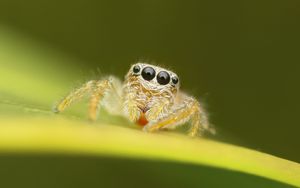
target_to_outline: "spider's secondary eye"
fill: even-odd
[[[154,78],[156,73],[154,69],[151,67],[145,67],[142,71],[142,76],[145,80],[149,81],[153,79]]]
[[[139,73],[140,69],[140,66],[136,65],[133,67],[133,72],[135,73]]]
[[[162,85],[165,85],[169,83],[170,81],[170,76],[166,71],[162,71],[158,73],[157,78],[157,82]]]
[[[173,84],[177,84],[179,80],[178,81],[178,76],[177,78],[176,76],[172,78],[172,80]]]

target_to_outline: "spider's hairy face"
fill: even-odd
[[[175,95],[179,89],[179,80],[177,75],[173,72],[160,67],[144,63],[139,63],[132,65],[126,77],[125,83],[126,82],[137,89],[143,91],[152,93],[154,95],[161,93],[161,94],[165,92]]]
[[[153,107],[160,100],[168,100],[170,105],[173,103],[175,97],[178,92],[179,88],[179,80],[177,75],[173,72],[160,67],[144,63],[138,63],[131,66],[129,71],[125,78],[125,91],[130,95],[135,95],[134,98],[139,104],[140,109],[144,109],[141,111],[146,111]]]

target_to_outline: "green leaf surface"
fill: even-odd
[[[236,187],[279,187],[300,186],[300,164],[267,154],[241,147],[202,138],[192,139],[182,134],[167,132],[161,132],[153,134],[144,133],[137,127],[120,118],[109,116],[106,112],[101,112],[99,122],[91,123],[85,120],[84,115],[86,106],[82,104],[75,106],[69,111],[60,115],[53,114],[51,110],[52,105],[64,94],[69,91],[75,81],[79,80],[80,70],[76,67],[67,67],[65,62],[74,60],[41,47],[28,39],[16,35],[4,28],[0,28],[0,61],[1,65],[0,74],[0,167],[0,176],[4,180],[0,184],[21,185],[31,187],[65,187],[69,186],[76,187],[90,184],[107,187],[121,186],[128,187],[133,185],[146,187],[161,186],[173,186],[182,187],[199,185],[221,187],[227,186]],[[14,181],[16,176],[20,181]]]

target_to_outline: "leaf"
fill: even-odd
[[[1,64],[0,75],[0,151],[1,155],[0,166],[0,177],[5,177],[1,184],[5,184],[5,180],[9,180],[8,184],[17,186],[22,185],[42,187],[53,187],[57,185],[47,179],[57,177],[57,183],[63,187],[74,180],[73,186],[82,186],[92,183],[106,187],[113,186],[128,186],[137,185],[145,187],[162,186],[176,186],[180,187],[201,185],[205,186],[270,187],[279,187],[300,186],[300,164],[263,153],[245,148],[202,138],[193,139],[177,133],[167,132],[148,134],[121,118],[112,117],[102,111],[100,120],[96,123],[89,123],[82,115],[86,106],[75,106],[72,110],[60,115],[52,114],[51,107],[60,96],[68,91],[80,72],[76,66],[66,67],[74,60],[42,48],[28,39],[21,37],[2,27],[0,31],[0,60]],[[38,183],[29,174],[44,180]],[[10,181],[17,177],[21,181]],[[78,179],[88,180],[82,182]],[[66,174],[72,174],[71,178]]]

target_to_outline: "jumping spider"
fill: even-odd
[[[206,130],[213,133],[214,131],[209,124],[206,113],[198,101],[194,98],[185,94],[179,90],[180,83],[177,75],[173,72],[160,67],[144,63],[137,63],[132,66],[127,74],[123,83],[118,79],[112,76],[101,80],[91,80],[84,84],[79,88],[74,90],[55,106],[55,111],[60,112],[64,110],[74,102],[80,99],[86,94],[90,94],[89,117],[92,120],[96,120],[98,111],[100,106],[104,107],[110,114],[121,115],[138,124],[145,127],[142,129],[147,132],[151,132],[163,129],[171,129],[190,121],[191,125],[189,135],[194,136]]]

